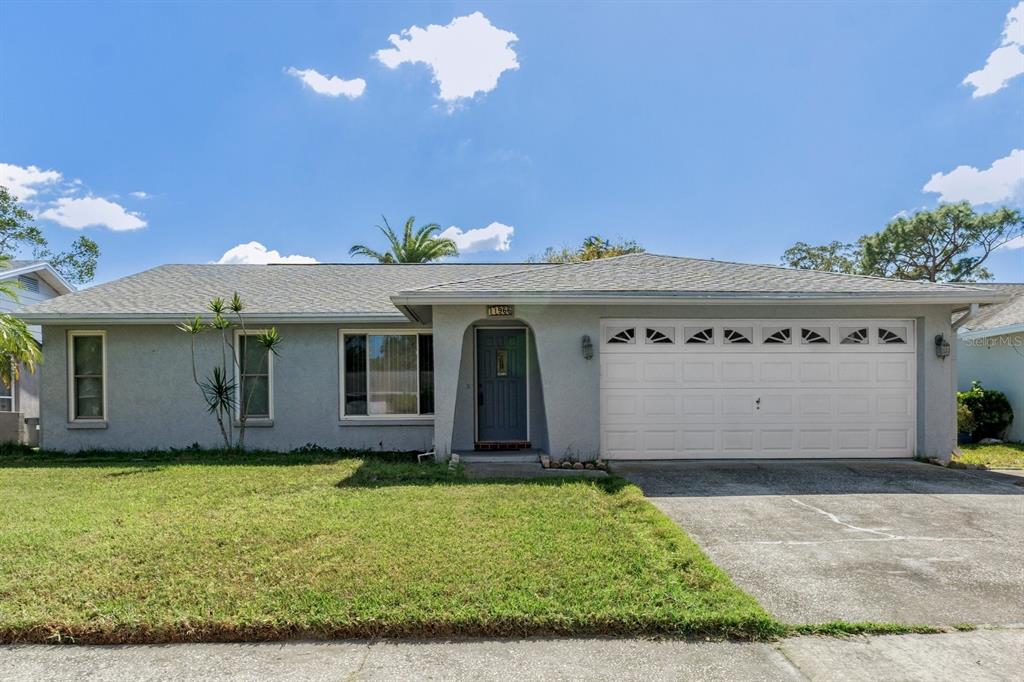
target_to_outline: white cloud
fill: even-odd
[[[61,179],[61,174],[54,170],[42,170],[35,166],[22,167],[6,163],[0,163],[0,186],[5,186],[17,200],[23,201],[37,194],[39,186],[55,183]]]
[[[134,191],[129,193],[132,197],[139,199],[146,199],[150,197],[150,195],[143,191]]]
[[[999,247],[1001,249],[1024,249],[1024,235],[1020,235],[1008,241]]]
[[[217,262],[219,264],[250,264],[263,265],[275,263],[298,264],[311,264],[319,262],[312,257],[297,255],[282,256],[277,250],[270,250],[258,241],[251,241],[234,247],[225,252]]]
[[[53,221],[63,226],[75,229],[80,229],[90,226],[100,226],[115,231],[126,231],[138,229],[146,226],[146,222],[136,213],[126,211],[121,205],[102,198],[93,197],[79,198],[62,197],[57,200],[56,205],[42,212],[39,217]]]
[[[1009,11],[1004,24],[1001,45],[990,54],[983,68],[971,73],[963,80],[963,84],[970,85],[974,87],[973,98],[978,98],[995,93],[1004,88],[1010,80],[1024,73],[1024,2],[1021,2]]]
[[[471,229],[464,231],[458,227],[452,226],[440,233],[440,237],[453,239],[461,253],[469,253],[481,251],[509,251],[511,239],[514,232],[513,227],[497,222],[493,222],[484,228]]]
[[[297,69],[289,66],[284,72],[299,79],[308,87],[318,94],[334,97],[343,96],[352,99],[360,97],[365,92],[366,82],[361,77],[350,80],[345,80],[337,76],[330,76],[322,74],[314,69]]]
[[[405,63],[422,63],[429,66],[433,74],[433,79],[439,86],[439,98],[450,105],[449,110],[461,99],[470,98],[480,92],[486,93],[494,89],[501,74],[507,70],[518,69],[517,55],[510,45],[518,40],[516,34],[496,28],[482,13],[476,12],[467,16],[454,18],[447,26],[430,24],[424,29],[415,25],[402,31],[401,35],[391,34],[387,40],[395,47],[379,50],[374,57],[391,70]]]
[[[1024,188],[1024,149],[1015,149],[1006,157],[996,160],[988,169],[980,170],[972,166],[962,165],[947,173],[935,173],[923,188],[924,192],[940,193],[939,201],[954,202],[966,200],[973,204],[986,204],[1017,199]]]

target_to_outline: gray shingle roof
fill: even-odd
[[[282,319],[404,319],[394,301],[417,303],[434,297],[442,299],[459,295],[507,297],[519,295],[598,293],[633,295],[754,295],[765,298],[801,295],[911,295],[928,301],[938,295],[955,295],[958,300],[992,298],[993,292],[962,286],[900,281],[715,261],[640,254],[576,264],[450,264],[404,265],[351,264],[284,265],[166,265],[27,307],[21,313],[28,322],[79,319],[114,320],[124,318],[178,320],[203,312],[210,298],[240,293],[251,315]]]
[[[982,284],[977,286],[990,290],[997,291],[1010,297],[1010,300],[1004,303],[983,306],[975,317],[969,320],[963,325],[963,329],[972,332],[980,332],[1018,325],[1024,325],[1024,284]]]
[[[416,265],[337,264],[296,265],[164,265],[107,283],[98,285],[25,308],[23,316],[140,316],[182,318],[204,312],[208,301],[215,296],[229,297],[237,290],[251,314],[269,314],[291,316],[362,316],[403,317],[389,299],[398,291],[454,280],[539,267],[521,264],[440,264]]]
[[[543,294],[578,293],[619,293],[682,294],[686,293],[771,294],[921,294],[968,293],[978,290],[963,286],[801,270],[767,265],[757,265],[649,254],[635,254],[619,257],[573,264],[556,265],[437,284],[405,293],[412,297],[436,294],[469,294],[520,293]]]

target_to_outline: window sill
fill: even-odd
[[[432,414],[425,416],[391,417],[345,417],[339,420],[339,427],[362,426],[430,426],[434,424],[434,418]]]
[[[96,420],[94,421],[78,421],[68,422],[66,425],[67,429],[73,430],[76,429],[82,429],[86,430],[91,429],[108,429],[108,424],[106,420]]]
[[[274,419],[258,418],[248,418],[245,423],[246,428],[268,428],[274,426]],[[239,420],[235,420],[232,425],[237,428],[241,428],[241,423]]]

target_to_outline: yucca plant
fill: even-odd
[[[427,263],[445,257],[458,255],[458,247],[452,239],[436,236],[442,229],[437,223],[432,223],[416,228],[414,226],[415,217],[411,216],[407,219],[401,239],[390,226],[386,218],[382,216],[385,225],[376,226],[387,238],[391,246],[390,250],[381,252],[361,244],[353,245],[348,254],[354,256],[364,256],[374,259],[383,264],[402,263]]]
[[[274,327],[251,336],[248,335],[243,314],[244,305],[239,295],[236,291],[228,302],[219,297],[212,299],[207,307],[212,316],[207,323],[199,315],[178,325],[178,329],[190,336],[193,380],[200,391],[210,413],[214,415],[227,449],[243,450],[252,391],[243,396],[240,404],[238,398],[239,384],[235,377],[241,376],[242,370],[240,353],[236,351],[234,340],[234,329],[240,329],[244,339],[254,339],[267,353],[261,356],[261,363],[266,363],[271,353],[277,355],[282,339]],[[198,337],[206,331],[221,332],[221,361],[211,369],[209,373],[201,378],[197,365],[196,349]],[[268,368],[264,364],[258,369],[263,372]],[[235,419],[236,413],[238,417],[238,427],[236,432]]]

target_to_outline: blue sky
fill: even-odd
[[[1024,77],[1012,77],[1024,68],[1024,7],[1008,2],[948,3],[417,3],[7,3],[0,4],[0,161],[55,245],[67,244],[84,230],[104,250],[97,278],[101,282],[166,262],[214,262],[234,247],[255,241],[278,253],[346,263],[353,242],[384,246],[374,227],[383,212],[396,225],[409,216],[470,232],[463,261],[520,260],[551,245],[576,244],[589,233],[635,239],[654,252],[773,264],[793,241],[849,240],[881,228],[896,214],[967,196],[982,209],[1003,203],[1020,207],[1024,160]],[[990,261],[999,281],[1024,281],[1024,248],[1002,249]],[[261,256],[245,246],[235,258]]]

